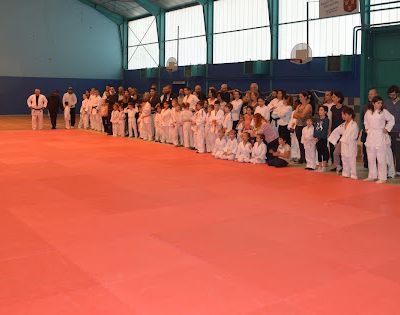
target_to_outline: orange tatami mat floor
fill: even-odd
[[[76,130],[4,131],[0,132],[0,315],[189,315],[352,314],[398,314],[400,307],[400,187],[395,185],[382,185],[344,179],[335,175],[307,172],[299,168],[274,169],[263,165],[247,165],[214,159],[209,155],[201,155],[181,148]]]

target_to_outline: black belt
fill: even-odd
[[[278,126],[278,120],[281,118],[272,118],[271,116],[271,123],[274,122],[275,122],[275,126]]]

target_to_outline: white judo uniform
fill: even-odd
[[[65,127],[66,129],[70,129],[71,127],[71,116],[70,111],[71,107],[69,105],[65,105],[65,102],[64,104],[64,115]]]
[[[250,142],[248,142],[245,144],[242,140],[238,145],[236,155],[236,160],[243,163],[243,162],[247,163],[250,162],[251,154],[252,150],[252,146]]]
[[[188,94],[190,95],[185,95],[183,99],[183,103],[189,103],[189,110],[195,110],[196,106],[196,105],[199,101],[198,97],[197,96],[193,94]]]
[[[306,167],[307,168],[315,169],[316,167],[316,142],[314,138],[314,127],[312,126],[305,126],[302,131],[301,143],[303,143],[305,149]]]
[[[387,164],[388,136],[384,131],[385,128],[389,133],[391,131],[395,123],[394,116],[384,109],[380,112],[376,110],[373,112],[369,110],[365,113],[364,120],[365,128],[367,132],[367,138],[365,144],[367,150],[369,174],[368,173],[368,178],[372,180],[378,179],[382,181],[387,181]],[[377,169],[376,160],[378,161],[378,167]]]
[[[27,104],[30,109],[31,109],[32,121],[32,129],[35,130],[39,129],[39,130],[43,129],[43,111],[47,106],[48,101],[47,100],[45,96],[41,94],[39,95],[38,102],[36,102],[36,95],[34,94],[27,99]]]
[[[211,113],[207,113],[207,115],[205,127],[206,148],[206,151],[209,153],[213,152],[213,148],[215,143],[214,136],[214,132],[212,131],[213,121],[215,119],[215,115],[214,111],[209,112]]]
[[[300,149],[299,143],[295,132],[291,132],[290,134],[291,144],[291,159],[296,160],[300,159],[301,158]],[[296,127],[297,123],[297,118],[296,120],[293,116],[295,112],[294,110],[291,114],[291,117],[289,121],[287,129],[288,128],[289,130],[293,129],[293,131]]]
[[[356,122],[352,120],[347,126],[343,123],[335,129],[332,132],[328,139],[332,144],[336,145],[338,139],[340,138],[341,146],[341,155],[343,167],[342,174],[343,177],[350,177],[357,180],[356,164],[357,152],[357,144],[358,134],[359,130]]]
[[[227,142],[225,137],[221,138],[223,139],[217,138],[214,144],[212,154],[215,158],[220,159],[222,158],[226,144]]]
[[[183,139],[184,147],[189,148],[189,147],[193,147],[193,140],[192,123],[192,119],[193,115],[192,111],[188,109],[184,109],[181,113],[181,118],[183,130]]]
[[[80,119],[79,123],[78,128],[82,128],[86,129],[88,128],[89,120],[89,101],[88,99],[84,99],[82,102],[80,110]]]
[[[120,112],[117,110],[113,110],[111,114],[111,118],[110,122],[112,123],[112,128],[113,136],[116,137],[118,136],[119,128]]]
[[[129,137],[133,137],[133,134],[136,139],[138,136],[138,132],[137,128],[136,117],[135,116],[138,111],[138,110],[136,107],[131,109],[127,108],[124,109],[124,112],[128,114],[128,133]]]
[[[90,112],[89,117],[91,129],[97,131],[101,131],[102,129],[101,117],[100,113],[101,107],[104,101],[100,96],[92,95],[91,95],[89,99],[89,104]]]
[[[164,143],[170,143],[170,129],[172,122],[171,109],[167,108],[168,109],[162,109],[161,114],[162,131],[161,134],[161,142]]]
[[[156,113],[154,117],[155,135],[155,141],[161,141],[162,133],[162,120],[161,113]]]
[[[177,146],[178,145],[182,142],[182,132],[181,115],[181,111],[177,111],[174,107],[172,110],[171,108],[171,116],[170,137],[170,141],[173,145]]]
[[[233,160],[235,159],[238,145],[238,142],[236,138],[232,139],[229,138],[226,143],[224,150],[224,152],[221,158],[221,159],[228,160]]]
[[[200,108],[200,110],[196,112],[193,118],[194,120],[195,125],[194,127],[195,147],[198,151],[200,153],[205,153],[206,148],[205,147],[205,132],[206,114],[204,110]]]
[[[222,124],[222,128],[226,129],[225,130],[226,136],[232,130],[233,126],[233,122],[231,113],[228,113],[224,115]]]
[[[153,132],[152,131],[152,124],[153,126],[152,120],[151,109],[151,105],[148,101],[143,105],[141,119],[142,127],[142,131],[143,135],[141,135],[144,140],[148,140],[151,141],[152,139]]]
[[[252,149],[250,162],[254,164],[262,164],[266,162],[266,159],[267,147],[264,142],[261,142],[260,144],[257,142],[255,142]]]
[[[118,136],[123,137],[125,137],[125,122],[126,116],[124,111],[123,110],[119,112],[118,132]]]

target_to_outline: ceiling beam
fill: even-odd
[[[91,7],[102,14],[117,25],[121,25],[124,21],[124,17],[112,11],[101,5],[96,4],[89,0],[78,0],[78,1]]]
[[[134,1],[138,4],[152,15],[154,16],[158,16],[163,10],[163,9],[149,0],[136,0]]]

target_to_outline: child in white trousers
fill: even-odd
[[[189,108],[189,104],[187,103],[183,105],[183,110],[181,113],[181,117],[183,132],[183,143],[185,148],[192,148],[193,146],[193,134],[191,129],[192,125],[192,120],[193,114],[191,110]]]
[[[367,133],[367,138],[365,144],[367,150],[369,174],[366,181],[375,181],[378,177],[378,181],[375,183],[385,183],[387,179],[387,143],[386,136],[392,129],[395,123],[394,116],[385,109],[383,107],[383,99],[376,95],[372,100],[372,106],[370,106],[365,114],[364,119],[365,129]],[[378,166],[377,168],[376,161],[378,161]]]
[[[262,164],[266,162],[266,158],[267,148],[264,142],[265,136],[262,134],[257,134],[256,139],[256,141],[253,146],[252,151],[251,158],[250,162],[254,164]]]
[[[83,94],[82,97],[83,99],[80,110],[80,118],[78,128],[83,129],[81,128],[87,129],[88,125],[88,100],[86,94]]]
[[[181,145],[179,141],[182,141],[181,114],[180,108],[176,100],[173,100],[172,103],[173,109],[172,107],[171,113],[171,117],[170,136],[170,140],[173,145],[177,146]]]
[[[213,151],[212,154],[215,158],[220,159],[221,159],[224,153],[224,149],[226,145],[226,142],[225,133],[223,129],[220,129],[218,134],[218,138],[217,138],[213,147]]]
[[[161,139],[161,143],[170,143],[170,129],[172,121],[171,113],[171,109],[169,107],[169,102],[165,101],[163,104],[163,108],[161,112],[161,120],[162,126]]]
[[[64,105],[64,113],[65,127],[66,129],[70,129],[71,127],[71,122],[70,107],[68,102],[65,102]]]
[[[227,160],[231,160],[233,161],[235,159],[237,150],[238,144],[236,137],[236,132],[235,130],[231,130],[229,134],[229,138],[224,149],[224,152],[222,156],[221,155],[221,159]]]
[[[157,142],[159,142],[161,141],[162,133],[162,121],[161,112],[161,108],[160,106],[156,106],[156,112],[154,120],[155,132],[155,139],[153,139]]]
[[[120,115],[118,102],[113,105],[113,110],[111,114],[111,118],[110,122],[112,123],[112,132],[114,137],[116,137],[118,136],[119,126],[119,117]]]
[[[138,137],[138,132],[137,128],[136,117],[135,116],[138,111],[136,107],[135,109],[134,106],[132,102],[128,102],[128,107],[123,111],[128,114],[128,134],[130,138],[132,138],[134,134],[135,139],[136,138]]]
[[[357,153],[357,142],[359,129],[357,124],[354,120],[355,114],[353,109],[345,106],[342,111],[342,118],[346,121],[342,125],[342,136],[340,140],[341,144],[341,153],[343,169],[342,170],[342,177],[350,177],[353,179],[357,179],[356,163]]]
[[[305,170],[315,170],[316,166],[316,140],[314,137],[314,132],[313,119],[308,117],[307,121],[307,125],[303,128],[302,132],[301,143],[303,143],[305,150],[306,166]]]
[[[123,105],[119,105],[119,114],[118,131],[118,136],[123,137],[125,137],[125,122],[126,116],[124,110]]]
[[[247,131],[242,134],[242,140],[238,145],[236,155],[236,159],[238,162],[245,163],[249,163],[251,158],[252,146],[250,142],[249,143],[250,135]],[[230,104],[224,107],[227,108]]]
[[[214,105],[208,105],[207,110],[207,115],[205,129],[206,145],[206,149],[208,153],[214,152],[213,151],[213,147],[215,143],[214,136],[214,131],[212,128],[212,123],[214,119]]]
[[[196,147],[198,153],[205,153],[205,132],[206,114],[203,108],[203,104],[199,101],[196,105],[196,112],[194,116],[195,129],[195,149]]]

